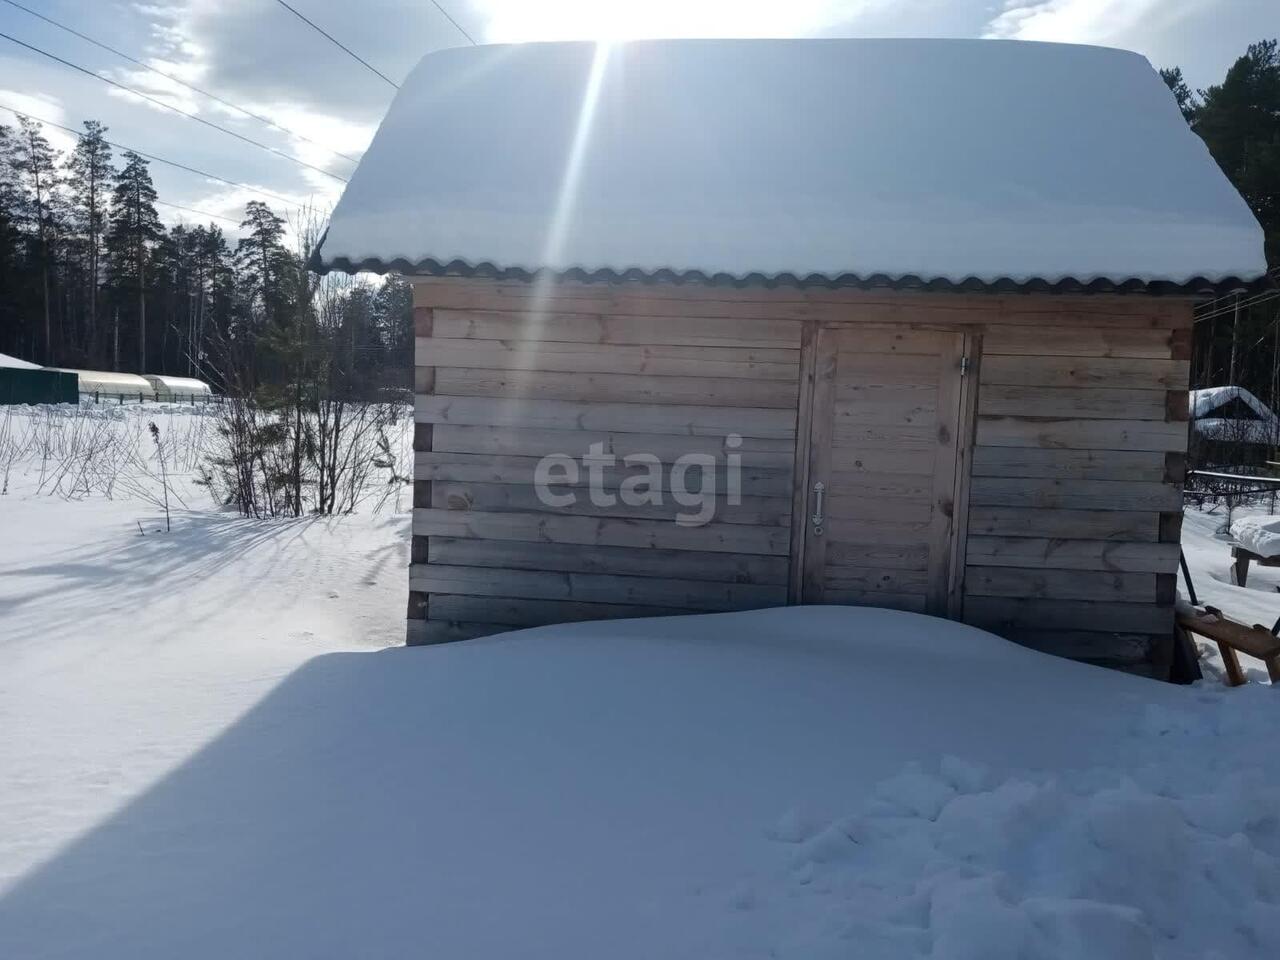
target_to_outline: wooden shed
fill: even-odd
[[[566,43],[455,49],[427,56],[403,86],[336,210],[316,263],[323,269],[401,271],[413,281],[417,342],[414,512],[408,642],[434,642],[547,623],[820,603],[886,606],[961,619],[1046,651],[1160,675],[1169,671],[1181,513],[1192,309],[1197,298],[1247,286],[1264,273],[1261,231],[1145,59],[1122,50],[994,41],[648,41],[614,46]]]

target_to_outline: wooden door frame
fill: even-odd
[[[814,554],[809,534],[812,476],[828,476],[832,438],[819,436],[815,444],[815,432],[824,433],[833,425],[814,422],[815,409],[825,409],[835,388],[836,358],[832,335],[841,330],[866,327],[865,320],[805,320],[802,335],[795,447],[788,599],[791,604],[804,603],[807,576],[821,575],[825,541],[818,541],[820,554]],[[923,322],[902,324],[873,324],[882,329],[936,330],[960,336],[957,362],[961,375],[955,378],[954,400],[956,404],[954,473],[946,481],[947,489],[935,488],[935,495],[949,500],[951,524],[947,555],[946,582],[937,588],[945,598],[944,609],[937,612],[957,621],[963,614],[964,571],[981,350],[981,333],[961,326]]]

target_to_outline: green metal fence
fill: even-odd
[[[42,369],[0,367],[0,405],[17,404],[49,404],[66,403],[75,404],[79,403],[78,380],[76,374]]]

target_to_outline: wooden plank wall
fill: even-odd
[[[802,324],[792,319],[699,317],[693,308],[673,316],[418,307],[414,538],[410,577],[409,642],[428,643],[553,622],[760,608],[784,604],[787,596]],[[662,505],[592,504],[585,469],[574,486],[558,484],[556,494],[575,493],[577,503],[560,507],[543,504],[534,487],[534,472],[541,457],[561,453],[581,461],[595,445],[607,455],[652,454],[663,463]],[[735,506],[720,495],[715,518],[704,526],[672,522],[698,510],[673,500],[670,465],[689,453],[716,457],[718,491],[725,492],[729,454],[741,459],[741,498]],[[620,465],[602,471],[606,491],[616,498],[623,479],[645,471]]]
[[[1148,302],[1138,299],[1131,319],[1117,318],[1105,326],[1080,326],[1038,330],[989,324],[984,331],[966,548],[964,619],[1045,651],[1145,672],[1167,673],[1171,645],[1187,430],[1187,391],[1190,342],[1189,307],[1164,328],[1151,326]]]
[[[780,429],[782,411],[796,412],[800,340],[821,320],[956,326],[979,340],[976,430],[969,487],[967,531],[955,540],[965,575],[954,583],[965,620],[1053,653],[1160,673],[1169,653],[1185,452],[1191,304],[1184,300],[1140,297],[936,295],[813,288],[760,289],[688,284],[547,284],[455,278],[414,278],[419,345],[417,391],[435,397],[422,403],[415,440],[417,467],[410,612],[410,642],[454,639],[530,623],[781,603],[787,594],[787,556],[802,531],[789,525],[791,475],[786,454],[795,438]],[[522,498],[538,456],[570,439],[603,441],[619,452],[657,442],[669,457],[704,441],[744,411],[756,411],[760,435],[749,440],[752,505],[702,530],[679,528],[668,519],[594,512],[551,517]],[[546,350],[521,349],[521,316],[547,315]]]

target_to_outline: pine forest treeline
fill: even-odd
[[[347,381],[369,391],[409,385],[412,350],[411,300],[407,284],[395,278],[376,284],[339,277],[326,281],[322,292],[306,273],[301,241],[289,241],[289,234],[315,236],[315,217],[303,210],[294,230],[265,203],[254,201],[246,206],[239,239],[233,243],[215,224],[164,226],[156,209],[160,201],[145,158],[129,150],[117,155],[106,140],[107,128],[87,120],[73,150],[65,154],[52,148],[38,122],[22,117],[13,125],[0,125],[0,351],[49,366],[198,376],[221,390],[229,388],[227,367],[234,352],[240,381],[249,363],[256,386],[279,381],[289,368],[272,347],[285,339],[314,335],[343,346]]]
[[[1252,209],[1263,228],[1273,283],[1280,283],[1280,50],[1275,39],[1253,43],[1228,71],[1222,83],[1192,92],[1177,67],[1160,71],[1192,129],[1203,139],[1216,161]],[[1195,326],[1191,379],[1193,387],[1232,385],[1245,387],[1275,409],[1280,409],[1280,296],[1264,289],[1258,293],[1223,298],[1200,307]]]
[[[99,122],[87,121],[73,150],[65,156],[52,148],[38,123],[21,117],[15,125],[0,125],[0,351],[48,365],[199,376],[227,390],[233,355],[236,381],[253,380],[253,389],[287,385],[300,345],[319,337],[343,372],[344,383],[364,389],[408,386],[412,361],[411,305],[407,284],[394,278],[378,285],[341,278],[317,282],[305,273],[305,243],[287,241],[285,221],[266,204],[254,200],[245,209],[240,238],[233,244],[216,224],[164,228],[146,159],[128,150],[116,157]],[[1218,85],[1193,92],[1177,67],[1160,71],[1186,118],[1263,225],[1272,274],[1280,280],[1280,52],[1274,39],[1251,44]],[[1222,300],[1201,309],[1195,335],[1194,386],[1239,384],[1280,408],[1280,298],[1254,295]],[[316,237],[316,224],[295,224],[289,235]]]

